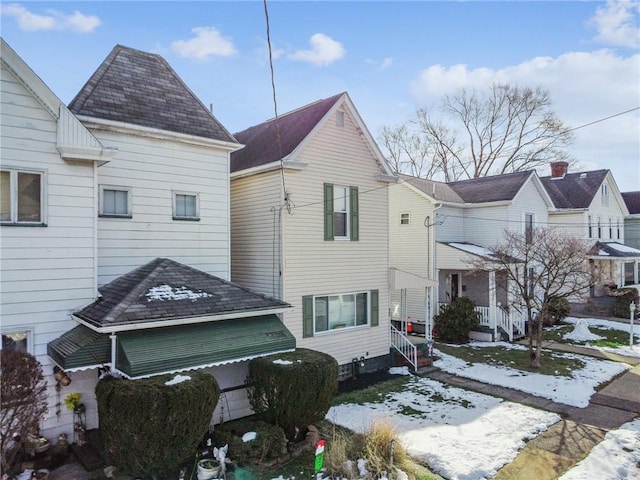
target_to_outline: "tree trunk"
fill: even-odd
[[[536,340],[535,351],[533,350],[532,345],[534,332],[532,330],[530,337],[530,344],[531,366],[533,368],[540,368],[541,364],[541,349],[543,326],[542,315],[538,315],[535,322],[535,330]]]

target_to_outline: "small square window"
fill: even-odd
[[[338,111],[336,115],[336,123],[337,127],[344,127],[345,121],[345,115],[343,111]]]
[[[199,220],[198,194],[182,192],[174,192],[173,207],[173,220]]]
[[[409,225],[410,223],[410,214],[408,213],[401,213],[400,216],[400,224],[403,225]]]
[[[131,218],[131,189],[126,187],[100,186],[100,216],[105,217],[118,217]]]
[[[6,224],[42,224],[44,220],[44,172],[24,171],[7,169],[0,171],[0,221]]]

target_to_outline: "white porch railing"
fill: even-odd
[[[475,306],[474,310],[479,313],[479,317],[480,325],[491,329],[495,331],[499,326],[508,335],[509,341],[513,341],[514,333],[518,335],[524,335],[525,331],[525,314],[514,308],[508,310],[501,305],[497,305],[496,310],[496,318],[491,319],[491,308],[488,306]],[[443,306],[448,304],[445,302],[438,302],[438,312]]]
[[[417,370],[417,348],[402,332],[391,325],[391,346],[397,350],[411,365],[414,371]]]

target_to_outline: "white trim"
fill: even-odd
[[[148,322],[132,323],[121,323],[114,325],[108,325],[98,326],[79,317],[72,313],[72,317],[81,324],[98,333],[114,333],[138,330],[150,329],[171,326],[176,326],[203,323],[214,321],[243,318],[248,318],[265,315],[275,314],[279,314],[293,311],[294,307],[278,307],[259,310],[255,310],[216,315],[212,315],[193,317],[181,317],[168,320],[157,320]]]
[[[318,295],[313,295],[312,300],[313,322],[314,336],[349,330],[371,326],[371,291],[357,291],[353,292],[347,292]],[[357,314],[357,295],[365,293],[367,302],[366,323],[364,324],[356,324],[338,328],[330,328],[329,309],[329,297],[340,297],[348,295],[353,295],[354,314]],[[327,298],[327,330],[316,330],[316,298]],[[357,322],[357,318],[355,318],[355,322]]]
[[[200,220],[200,214],[199,201],[200,203],[199,193],[195,192],[184,191],[178,190],[172,190],[172,212],[173,220]],[[195,215],[177,215],[177,195],[188,197],[195,197]]]

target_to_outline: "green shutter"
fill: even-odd
[[[333,203],[334,197],[333,184],[324,183],[324,240],[334,240],[334,207]]]
[[[371,316],[370,323],[372,327],[379,325],[379,301],[378,303],[379,291],[377,290],[372,290],[370,293],[370,305],[371,303],[370,310]]]
[[[358,187],[351,186],[350,189],[350,241],[359,241],[359,218],[358,191]]]
[[[313,296],[302,296],[302,306],[303,328],[303,338],[313,337],[314,333],[313,303]]]

